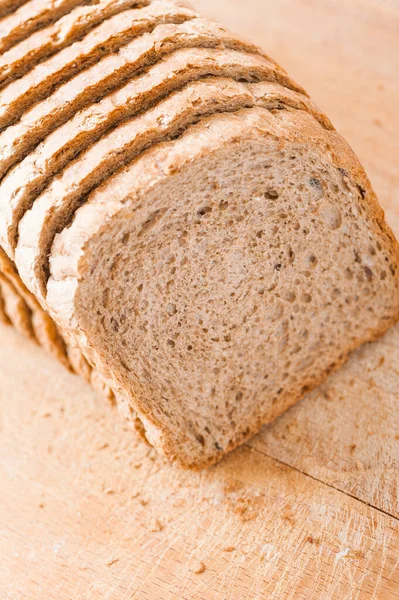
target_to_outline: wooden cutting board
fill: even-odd
[[[340,372],[240,450],[233,453],[219,465],[199,473],[187,473],[167,464],[126,429],[119,415],[85,385],[7,327],[0,329],[0,600],[168,600],[172,599],[253,600],[392,600],[399,597],[399,325],[378,342],[360,349]],[[196,7],[261,45],[303,84],[353,146],[366,167],[393,228],[399,236],[399,11],[395,0],[386,2],[327,0],[195,0]]]

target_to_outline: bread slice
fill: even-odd
[[[27,308],[30,312],[30,318],[35,337],[39,344],[43,348],[68,368],[70,368],[69,362],[66,354],[65,343],[56,325],[49,315],[42,308],[35,297],[28,290],[21,280],[17,272],[14,264],[0,246],[0,272],[8,281],[11,285],[13,289],[20,297],[22,302],[26,304]]]
[[[0,87],[4,87],[14,79],[21,77],[40,62],[73,43],[80,40],[92,29],[111,17],[130,8],[144,5],[150,3],[140,0],[101,0],[91,5],[79,6],[51,25],[31,35],[0,56]]]
[[[0,212],[1,216],[0,239],[10,253],[15,249],[18,224],[24,213],[31,207],[36,196],[40,194],[51,177],[59,171],[78,153],[94,142],[108,129],[123,120],[149,108],[168,94],[181,87],[191,80],[204,76],[214,75],[231,76],[238,80],[268,76],[268,69],[262,71],[263,60],[253,60],[245,54],[236,51],[199,49],[177,51],[97,104],[77,113],[75,117],[49,135],[30,155],[9,172],[0,185]],[[263,89],[270,101],[282,102],[297,107],[304,107],[311,112],[327,127],[332,127],[327,119],[307,97],[276,84],[264,84]]]
[[[85,0],[30,0],[2,19],[0,26],[0,53],[4,53],[15,44],[26,38],[31,34],[40,29],[54,22],[61,17],[80,4]]]
[[[223,47],[254,52],[254,57],[248,56],[247,63],[261,69],[263,77],[272,80],[285,79],[276,66],[266,58],[261,56],[255,57],[257,50],[255,46],[238,41],[230,34],[219,26],[200,19],[195,19],[180,25],[168,25],[158,26],[152,33],[139,37],[118,52],[102,60],[100,69],[97,65],[77,76],[57,90],[45,100],[37,104],[21,118],[20,122],[4,131],[0,136],[0,177],[52,130],[67,121],[79,110],[98,101],[113,89],[129,80],[140,70],[149,68],[167,54],[181,48],[205,47],[220,46],[223,42]],[[288,82],[291,89],[297,86],[292,82]],[[64,103],[67,96],[69,103]]]
[[[47,259],[55,234],[68,224],[77,208],[88,193],[114,171],[153,144],[176,135],[183,129],[203,116],[216,112],[234,111],[240,108],[254,106],[257,102],[270,108],[278,108],[284,101],[284,89],[281,93],[270,84],[256,84],[258,98],[251,92],[251,86],[228,79],[209,77],[190,84],[167,98],[153,108],[142,113],[138,118],[127,121],[102,138],[74,161],[57,177],[26,213],[19,223],[18,245],[15,254],[16,264],[21,275],[38,298],[44,300],[46,277],[48,272]]]
[[[30,339],[36,341],[34,330],[32,325],[31,312],[25,301],[21,297],[15,289],[11,282],[0,272],[0,285],[1,293],[4,304],[4,310],[9,320],[18,332]]]
[[[46,302],[52,314],[77,336],[81,347],[115,389],[122,391],[142,420],[151,441],[172,459],[191,467],[212,462],[270,422],[338,367],[354,347],[379,335],[399,317],[398,246],[386,224],[366,176],[351,151],[337,133],[322,128],[308,112],[290,109],[273,111],[253,107],[233,114],[214,115],[189,129],[177,139],[156,146],[101,185],[78,210],[72,223],[57,236],[51,252]]]
[[[74,43],[39,65],[20,79],[13,82],[0,92],[0,129],[15,122],[30,106],[49,95],[57,87],[81,71],[98,62],[102,57],[116,52],[133,39],[151,31],[161,23],[180,23],[196,14],[187,9],[178,7],[172,2],[155,0],[152,4],[141,9],[133,9],[114,16],[97,27],[86,36],[82,41]]]

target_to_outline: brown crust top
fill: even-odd
[[[124,84],[141,69],[148,69],[169,54],[183,48],[205,47],[210,48],[214,47],[229,48],[248,52],[247,60],[249,68],[251,59],[257,65],[263,65],[264,70],[268,72],[268,79],[275,81],[282,76],[285,81],[285,75],[279,74],[274,64],[264,57],[257,54],[256,47],[240,42],[219,26],[202,19],[194,19],[182,24],[159,25],[153,32],[139,36],[116,53],[106,57],[100,62],[101,68],[96,65],[84,71],[60,87],[45,99],[37,103],[21,117],[20,121],[0,134],[0,176],[4,175],[6,171],[55,128],[63,124],[78,111],[104,97],[119,85]],[[67,96],[69,103],[64,103]]]

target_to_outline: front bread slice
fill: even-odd
[[[369,182],[352,152],[336,132],[323,128],[309,112],[280,106],[276,109],[254,108],[210,116],[175,139],[154,146],[100,186],[77,211],[72,222],[57,235],[51,251],[46,303],[56,320],[69,329],[100,373],[130,404],[145,426],[147,438],[170,458],[192,468],[213,462],[270,422],[338,367],[352,349],[384,332],[399,316],[398,246],[386,225]]]

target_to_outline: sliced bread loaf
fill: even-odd
[[[102,185],[77,212],[72,223],[57,236],[51,252],[47,302],[52,314],[79,337],[81,347],[112,385],[123,392],[144,423],[149,439],[167,455],[188,467],[214,461],[280,414],[342,363],[350,350],[380,334],[399,317],[398,247],[386,224],[366,176],[347,145],[335,132],[324,129],[308,112],[290,109],[271,111],[256,107],[230,115],[215,115],[190,128],[176,140],[158,145]]]
[[[5,86],[13,80],[22,76],[29,70],[45,59],[71,44],[81,39],[92,29],[107,19],[125,10],[139,5],[143,6],[149,3],[138,0],[100,0],[99,2],[89,5],[79,6],[50,26],[31,35],[0,56],[0,87]]]
[[[43,38],[43,52],[33,42],[42,63],[0,91],[0,126],[9,127],[0,136],[1,244],[15,261],[24,284],[57,325],[73,368],[109,397],[152,444],[187,468],[214,462],[282,413],[341,364],[355,347],[383,333],[399,316],[399,247],[387,225],[366,175],[348,146],[298,85],[270,58],[229,32],[166,0],[156,0],[147,7],[128,9],[82,31],[83,38],[55,53]],[[71,25],[66,34],[73,37],[81,25]],[[32,322],[31,306],[24,302]]]

